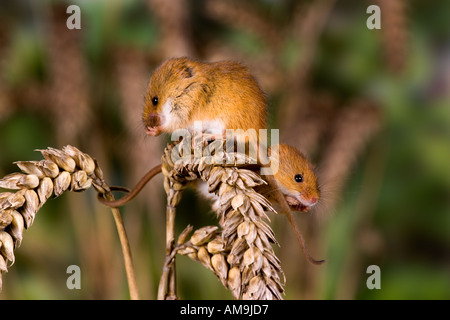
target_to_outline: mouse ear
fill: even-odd
[[[188,66],[184,66],[182,70],[182,73],[181,74],[183,78],[189,78],[193,77],[194,73],[194,72],[193,68]]]

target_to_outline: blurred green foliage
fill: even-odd
[[[328,90],[344,102],[357,95],[377,100],[383,118],[380,130],[368,145],[351,172],[337,205],[316,227],[321,230],[320,246],[315,254],[328,260],[315,274],[318,280],[314,291],[305,293],[301,275],[303,270],[294,266],[302,256],[281,263],[287,270],[286,299],[450,299],[450,29],[448,25],[449,1],[426,2],[417,0],[408,2],[407,38],[409,42],[404,71],[399,75],[388,70],[383,56],[381,31],[366,29],[368,1],[337,1],[319,40],[310,83],[314,90]],[[94,191],[85,194],[72,194],[50,201],[40,210],[32,227],[25,232],[22,246],[16,250],[16,262],[3,277],[2,299],[57,299],[128,298],[127,290],[117,238],[109,211],[96,205]],[[40,83],[44,88],[49,78],[47,55],[45,11],[52,5],[68,5],[66,1],[54,1],[49,6],[32,1],[17,1],[0,5],[1,90],[13,96],[0,109],[0,176],[16,171],[13,161],[41,159],[33,150],[57,145],[56,125],[46,111],[33,107],[33,100],[21,101],[20,96],[28,84]],[[106,151],[103,158],[111,184],[123,184],[130,165],[121,156],[121,150],[114,150],[115,141],[121,141],[125,132],[112,65],[111,52],[118,47],[148,52],[147,60],[152,67],[159,63],[155,52],[163,39],[155,14],[142,0],[122,1],[79,1],[82,11],[82,32],[80,41],[89,74],[89,90],[98,115],[89,130],[102,132]],[[141,207],[122,210],[131,230],[142,230],[131,237],[133,254],[136,260],[138,281],[143,298],[155,299],[164,253],[164,227],[154,221],[164,222],[163,214]],[[249,60],[264,55],[270,45],[258,36],[237,26],[222,25],[202,11],[203,1],[193,1],[191,22],[196,38],[203,42],[194,44],[202,52],[204,43],[212,39]],[[179,297],[193,299],[232,299],[230,295],[210,271],[185,257],[177,259]],[[216,222],[207,204],[192,191],[187,191],[178,212],[178,233],[189,223],[197,227]],[[280,28],[296,1],[261,1],[249,2]],[[297,65],[303,48],[297,38],[285,35],[277,58],[285,73]],[[98,278],[100,267],[89,263],[83,236],[94,239],[106,247],[103,258],[109,272],[101,282]],[[83,279],[81,291],[66,289],[66,267],[71,264],[81,265]],[[366,268],[373,264],[381,267],[381,290],[368,290]],[[271,123],[276,127],[277,112],[282,102],[274,91],[268,98]],[[283,217],[272,217],[276,234],[285,228]],[[64,142],[82,147],[88,146],[89,135],[85,140]],[[143,230],[137,228],[129,216],[141,210],[136,221]],[[78,216],[68,214],[68,207],[85,213]],[[109,281],[110,287],[96,287]],[[280,254],[287,243],[281,242]],[[136,106],[136,113],[141,113],[141,106]],[[303,224],[308,217],[298,217]],[[102,228],[109,230],[95,233]]]

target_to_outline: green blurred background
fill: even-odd
[[[280,128],[281,140],[296,146],[308,155],[317,166],[322,190],[321,204],[311,213],[296,216],[313,257],[328,260],[324,266],[307,265],[284,216],[271,216],[271,223],[280,245],[276,250],[286,275],[286,299],[450,299],[450,30],[448,22],[450,1],[388,0],[358,1],[257,0],[252,1],[196,0],[152,0],[42,1],[0,1],[0,177],[17,170],[13,161],[42,159],[35,149],[73,144],[98,160],[110,185],[133,186],[144,173],[159,162],[167,137],[147,138],[140,120],[146,83],[153,69],[166,58],[185,55],[207,61],[237,60],[247,65],[267,94],[270,128]],[[0,299],[128,299],[128,293],[119,242],[110,211],[97,203],[95,191],[69,193],[50,201],[38,212],[34,224],[25,233],[21,247],[15,250],[16,262],[3,277],[3,289]],[[122,211],[131,244],[141,298],[155,299],[164,256],[165,200],[161,177],[157,177]],[[177,259],[178,296],[182,299],[231,299],[231,295],[210,271],[185,256]],[[177,232],[190,223],[196,228],[218,223],[207,203],[191,190],[187,190],[177,212]],[[82,281],[81,290],[70,290],[66,288],[67,266],[80,265]],[[368,30],[366,7],[375,3],[381,7],[381,30]],[[81,7],[81,30],[68,30],[66,9],[72,3]],[[379,265],[381,272],[381,289],[369,290],[366,285],[369,265]]]

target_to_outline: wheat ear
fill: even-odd
[[[57,197],[67,191],[73,191],[78,192],[87,190],[92,186],[108,200],[112,201],[114,198],[109,187],[103,177],[103,173],[96,160],[72,146],[68,145],[60,149],[48,148],[40,151],[45,160],[37,161],[22,161],[14,162],[23,172],[10,174],[0,179],[0,188],[8,189],[16,192],[0,192],[0,290],[2,282],[2,275],[15,262],[14,250],[19,247],[22,241],[24,229],[28,229],[33,223],[37,212],[51,196]],[[120,213],[117,208],[112,208],[113,214],[121,243],[131,298],[135,300],[139,298],[132,262],[130,249]]]
[[[171,213],[168,224],[167,255],[160,284],[159,298],[175,298],[175,287],[170,287],[170,283],[174,283],[174,262],[176,253],[187,255],[193,259],[200,262],[217,276],[223,285],[231,291],[235,299],[282,299],[285,278],[278,259],[270,243],[278,244],[272,231],[266,221],[270,221],[265,211],[275,212],[268,200],[254,190],[255,187],[266,183],[258,174],[251,170],[242,167],[254,162],[243,154],[237,153],[216,152],[204,157],[194,157],[194,154],[183,154],[184,150],[191,150],[186,145],[189,141],[168,145],[162,158],[162,171],[165,177],[164,184],[168,199],[168,207]],[[197,179],[207,182],[209,191],[217,196],[218,200],[213,207],[218,214],[220,228],[216,226],[209,226],[197,229],[189,239],[192,227],[188,226],[180,235],[175,244],[173,231],[175,214],[174,209],[181,199],[182,192],[190,182]],[[213,142],[216,146],[223,142],[217,140]]]

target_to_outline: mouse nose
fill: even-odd
[[[161,125],[162,121],[161,117],[156,113],[152,113],[148,116],[147,120],[147,124],[151,127],[156,127]]]
[[[315,205],[317,203],[318,199],[317,197],[311,197],[310,201],[311,205]]]

